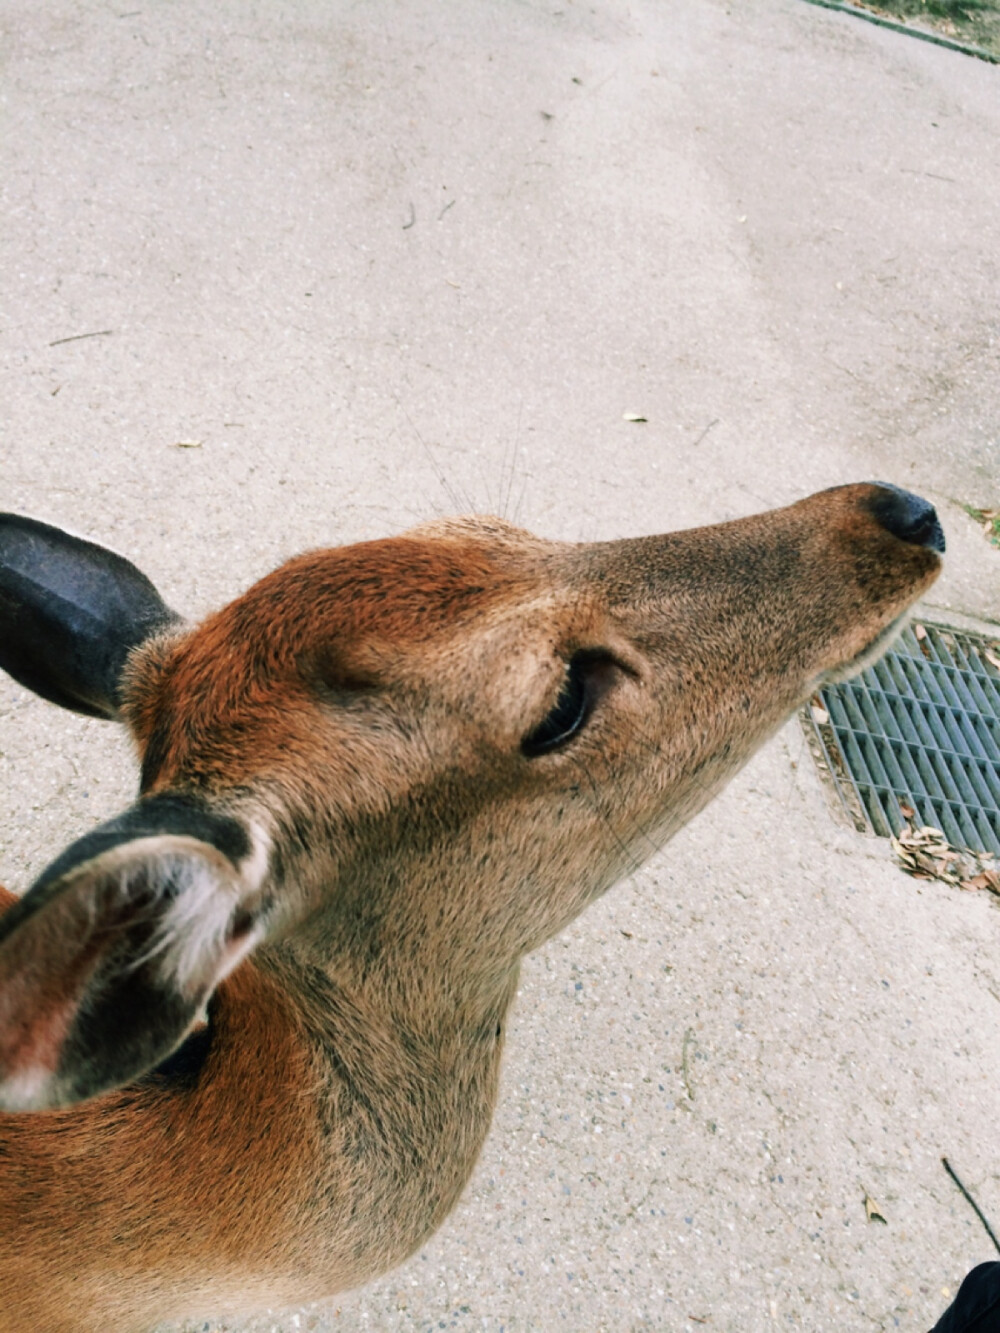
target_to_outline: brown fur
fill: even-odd
[[[485,1138],[496,1094],[502,1027],[523,954],[550,937],[692,815],[829,672],[857,659],[937,576],[937,555],[893,538],[871,517],[869,486],[845,487],[755,518],[672,536],[578,547],[543,542],[490,519],[437,524],[393,540],[300,556],[200,626],[150,643],[132,654],[124,710],[142,757],[144,791],[196,791],[263,827],[271,840],[267,887],[278,912],[267,942],[217,989],[204,1060],[190,1079],[152,1076],[67,1110],[0,1114],[0,1330],[140,1330],[161,1319],[320,1298],[383,1272],[420,1246],[456,1201]],[[580,734],[565,748],[528,760],[519,743],[553,708],[573,652],[599,648],[615,659],[609,688]]]

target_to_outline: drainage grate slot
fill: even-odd
[[[940,625],[907,629],[890,652],[860,676],[842,684],[824,688],[808,716],[823,757],[846,809],[858,824],[882,836],[900,832],[904,824],[900,803],[915,809],[917,823],[940,828],[952,845],[1000,855],[1000,668],[1000,645]]]

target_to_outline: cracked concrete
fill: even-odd
[[[617,536],[725,519],[849,479],[880,476],[928,494],[942,509],[950,557],[929,612],[1000,621],[998,558],[956,503],[997,504],[1000,403],[1000,105],[996,69],[792,0],[599,0],[319,3],[260,8],[219,0],[130,7],[90,0],[1,1],[4,37],[3,502],[126,551],[184,612],[202,613],[299,548],[379,535],[452,509],[498,509],[553,537]],[[990,1243],[939,1162],[946,1154],[994,1221],[1000,1220],[998,906],[987,898],[905,878],[883,844],[837,824],[796,722],[685,833],[525,966],[494,1130],[463,1203],[421,1255],[367,1289],[311,1309],[190,1330],[691,1330],[860,1330],[928,1327]],[[0,763],[8,796],[0,875],[20,888],[63,843],[126,803],[135,775],[122,737],[100,725],[60,714],[4,681],[0,695]],[[885,1210],[886,1225],[865,1220],[866,1192]]]

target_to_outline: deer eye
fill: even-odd
[[[521,745],[522,753],[530,759],[559,748],[582,730],[588,721],[597,702],[610,687],[618,670],[616,663],[607,653],[597,650],[585,650],[574,654],[567,665],[566,675],[555,705],[543,721],[523,738]]]

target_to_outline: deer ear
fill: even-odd
[[[130,1082],[163,1060],[184,1040],[214,988],[263,937],[268,905],[261,892],[267,848],[239,822],[182,797],[159,795],[144,801],[72,844],[20,901],[0,916],[0,1108],[37,1110],[69,1105]]]
[[[149,636],[179,619],[163,602],[152,583],[129,560],[39,521],[11,514],[0,514],[0,666],[19,682],[47,700],[88,715],[114,719],[118,715],[120,678],[128,653]]]

